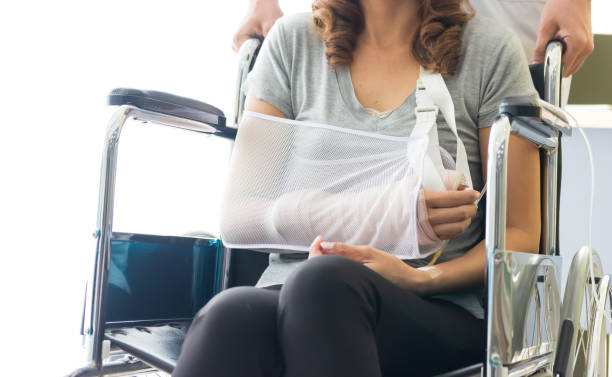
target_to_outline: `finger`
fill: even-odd
[[[238,52],[241,46],[248,37],[248,35],[243,33],[237,33],[234,37],[233,39],[232,46],[233,51]]]
[[[472,204],[479,198],[479,193],[474,190],[466,190],[458,191],[452,190],[454,191],[425,191],[424,196],[427,207],[434,208],[440,208],[457,207],[463,205]]]
[[[566,74],[564,73],[564,77],[568,77],[578,72],[585,61],[593,51],[593,47],[592,42],[588,42],[587,44],[581,53],[577,58],[571,71]]]
[[[458,207],[444,208],[434,208],[428,209],[428,218],[431,225],[436,225],[448,223],[452,223],[461,222],[472,217],[476,214],[477,210],[477,206],[473,204],[463,205]]]
[[[535,48],[531,60],[531,64],[543,62],[545,57],[547,42],[555,36],[558,30],[558,27],[556,23],[553,19],[542,20],[539,28],[538,35]]]
[[[577,60],[580,53],[583,47],[573,36],[568,36],[563,38],[567,46],[566,52],[563,56],[564,69],[563,76],[567,76],[572,74],[575,72],[575,68],[577,64]]]
[[[449,240],[464,232],[471,223],[471,218],[469,218],[464,221],[453,223],[449,223],[437,225],[432,226],[433,230],[440,239],[445,240]]]
[[[259,35],[263,34],[262,27],[259,25],[251,22],[242,25],[238,31],[234,36],[232,44],[232,47],[235,52],[238,52],[243,43],[253,35]]]
[[[325,254],[332,254],[344,256],[351,259],[361,262],[364,258],[366,253],[364,246],[358,246],[335,242],[321,242],[320,246]]]
[[[269,31],[275,23],[276,22],[271,22],[273,23],[266,23],[263,25],[262,26],[262,36],[265,37],[266,37]]]
[[[570,36],[564,38],[568,46],[567,51],[563,59],[565,66],[563,76],[567,77],[576,73],[584,61],[590,54],[594,48],[592,38],[587,34],[582,34],[584,35],[574,37]]]
[[[322,236],[317,236],[313,242],[310,246],[308,259],[318,256],[323,255],[323,250],[320,245],[323,240]]]
[[[563,77],[568,77],[573,75],[580,70],[581,66],[591,53],[593,51],[586,47],[582,52],[576,59],[572,68],[567,70],[564,69],[563,73]]]

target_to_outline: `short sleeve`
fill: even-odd
[[[283,19],[279,19],[270,30],[264,41],[252,71],[249,74],[243,86],[242,90],[246,94],[267,102],[274,106],[284,113],[289,118],[294,118],[291,100],[291,88],[290,83],[291,61],[284,37]]]
[[[498,114],[498,109],[503,98],[511,96],[519,96],[532,95],[537,96],[537,92],[534,88],[529,70],[523,50],[519,40],[513,32],[506,32],[503,37],[498,39],[490,54],[484,67],[480,96],[480,105],[478,111],[478,127],[481,128],[491,126]]]

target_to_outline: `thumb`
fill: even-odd
[[[310,259],[314,257],[323,255],[323,251],[320,245],[323,239],[320,235],[319,236],[318,235],[310,246],[308,259]]]
[[[531,60],[531,64],[542,63],[544,60],[546,52],[546,47],[549,40],[553,38],[558,30],[557,25],[553,20],[542,20],[539,30],[535,48]]]

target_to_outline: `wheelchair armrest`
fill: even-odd
[[[515,96],[513,97],[505,97],[502,101],[499,107],[499,113],[510,117],[513,131],[517,133],[541,147],[556,148],[558,144],[556,140],[550,138],[560,134],[571,135],[573,128],[577,126],[575,121],[570,114],[564,110],[534,96]]]
[[[234,139],[237,129],[226,127],[226,119],[223,112],[219,109],[206,103],[184,97],[162,92],[125,88],[118,88],[112,90],[108,97],[108,101],[109,105],[129,105],[139,109],[205,124],[209,126],[210,132],[215,135],[227,138]]]

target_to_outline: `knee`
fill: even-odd
[[[304,302],[312,299],[318,302],[324,302],[337,299],[341,295],[345,295],[348,291],[355,290],[359,283],[360,272],[368,268],[359,263],[344,257],[332,255],[323,255],[306,261],[288,278],[281,292],[281,302],[294,301]]]
[[[275,313],[275,308],[270,308],[257,298],[256,288],[250,287],[236,287],[224,291],[212,298],[197,314],[194,319],[192,327],[201,326],[209,327],[208,326],[214,327],[216,331],[223,331],[224,328],[230,328],[234,331],[247,331],[271,313]]]
[[[276,329],[277,292],[271,292],[252,287],[239,287],[226,290],[214,297],[196,316],[182,346],[181,356],[173,375],[188,376],[200,375],[215,376],[279,376],[281,367]]]

